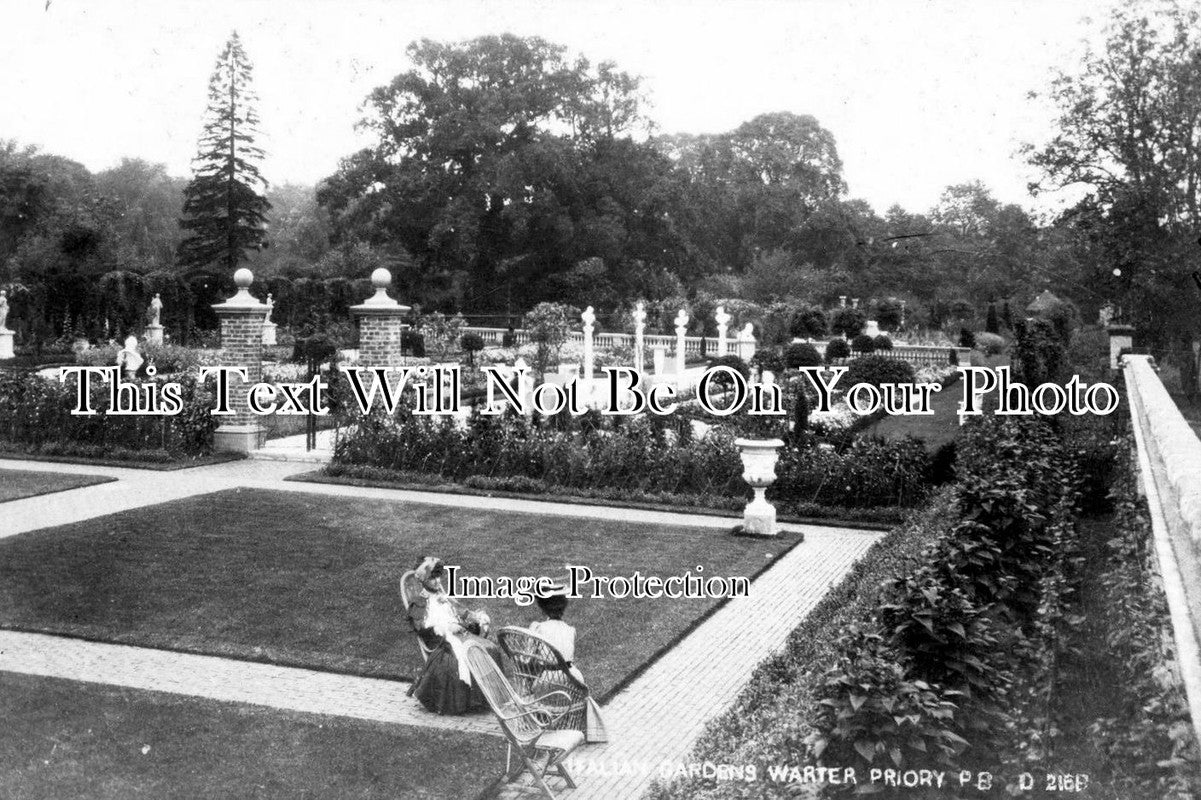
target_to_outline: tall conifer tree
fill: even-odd
[[[189,235],[180,243],[177,258],[180,265],[191,271],[220,266],[227,275],[246,257],[246,252],[266,247],[265,215],[271,206],[264,196],[267,186],[257,166],[264,154],[255,144],[259,121],[255,106],[257,99],[251,87],[252,68],[235,31],[220,54],[210,81],[206,117],[194,163],[194,177],[185,190],[184,216],[179,224]]]

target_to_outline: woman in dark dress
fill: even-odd
[[[502,652],[497,645],[486,638],[489,622],[485,612],[461,611],[447,594],[442,582],[444,567],[439,559],[426,557],[414,570],[421,588],[417,596],[410,599],[409,616],[410,624],[430,653],[424,670],[412,687],[411,692],[427,710],[444,715],[460,715],[472,710],[487,708],[486,701],[471,677],[464,659],[466,642],[475,641],[485,646],[496,661],[504,668]]]

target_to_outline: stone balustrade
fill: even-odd
[[[1122,364],[1136,445],[1141,492],[1146,496],[1152,524],[1155,561],[1169,609],[1180,679],[1185,689],[1195,730],[1201,740],[1201,567],[1201,443],[1160,380],[1150,356],[1124,356]]]

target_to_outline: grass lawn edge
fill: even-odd
[[[401,490],[443,494],[527,500],[539,502],[586,506],[594,506],[684,514],[734,520],[741,520],[743,513],[730,509],[700,508],[689,506],[635,502],[586,497],[576,495],[543,493],[539,494],[475,488],[453,483],[428,484],[327,475],[324,468],[288,476],[282,479],[289,482],[312,483]],[[889,531],[900,522],[884,522],[838,517],[804,517],[780,515],[777,521],[787,524],[846,528],[871,531]]]
[[[33,498],[66,491],[70,491],[118,481],[118,477],[98,475],[88,475],[81,473],[47,473],[56,476],[75,476],[87,479],[85,483],[60,487],[49,487],[7,500],[0,500],[0,504]]]
[[[117,467],[155,471],[175,471],[207,466],[212,466],[245,459],[247,455],[240,453],[219,453],[185,461],[157,462],[65,455],[52,455],[11,450],[0,449],[0,462],[7,460],[20,460],[93,466]]]

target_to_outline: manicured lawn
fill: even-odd
[[[114,481],[111,477],[74,474],[63,474],[0,468],[0,502],[8,501]]]
[[[942,445],[953,440],[958,435],[959,426],[958,407],[962,398],[963,384],[961,380],[932,395],[931,400],[932,415],[893,415],[887,416],[865,431],[867,435],[877,436],[888,439],[898,439],[908,436],[923,440],[928,451],[933,451]]]
[[[287,712],[267,708],[9,673],[0,673],[0,715],[5,720],[0,742],[0,796],[10,800],[104,800],[226,798],[337,800],[341,798],[470,798],[479,794],[503,768],[503,743],[494,737]]]
[[[473,576],[560,575],[568,563],[588,566],[598,575],[679,575],[702,564],[705,576],[752,576],[797,542],[793,535],[774,540],[737,538],[718,530],[642,524],[633,509],[627,521],[604,521],[260,490],[230,490],[11,537],[0,542],[0,625],[387,677],[412,677],[421,666],[416,640],[407,623],[398,591],[398,576],[427,554],[438,555]],[[681,635],[718,601],[707,599],[592,599],[586,594],[568,609],[566,619],[578,628],[576,659],[596,694],[604,694]],[[518,608],[511,600],[468,601],[489,611],[495,625],[527,623],[537,618],[536,606]]]

